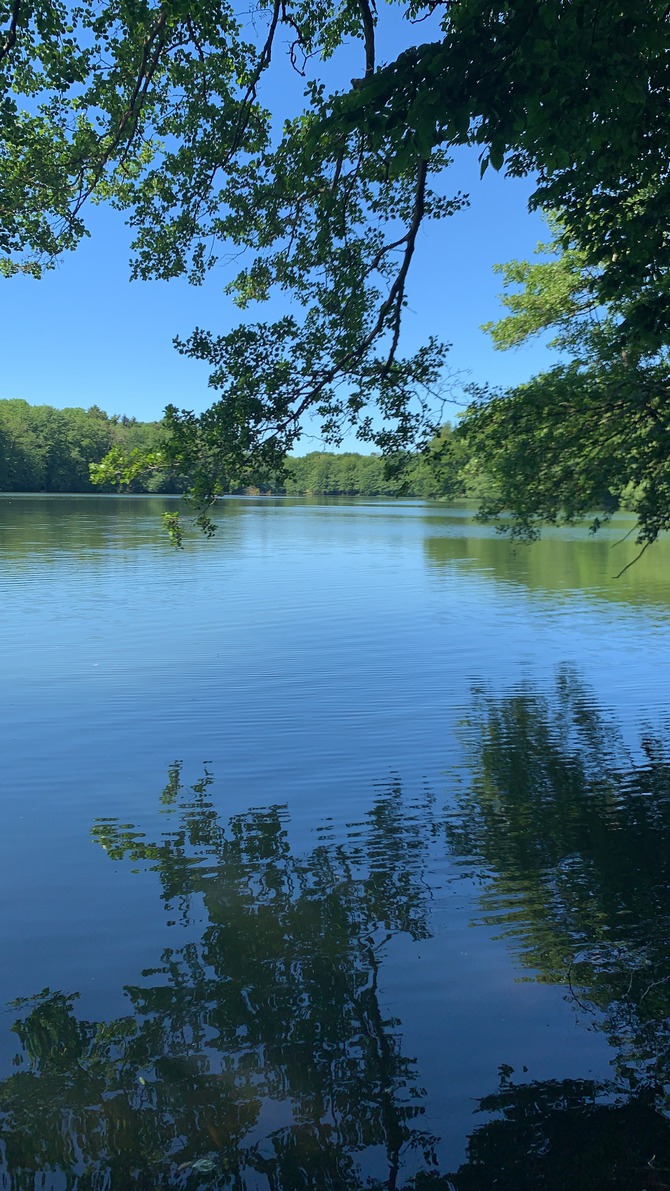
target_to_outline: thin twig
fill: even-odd
[[[663,984],[667,984],[670,980],[670,975],[659,979],[650,983],[640,997],[640,1003],[652,989]]]
[[[572,984],[571,975],[574,960],[572,958],[568,966],[567,981],[571,994],[576,1002],[585,1012],[593,1014],[593,1009],[580,1000],[575,992]]]
[[[627,564],[622,569],[619,573],[614,576],[615,580],[623,576],[629,568],[633,566],[643,555],[651,543],[647,540],[638,554]]]
[[[630,536],[634,532],[638,525],[634,525],[624,536],[611,544],[610,549],[612,549],[619,545],[623,544]]]

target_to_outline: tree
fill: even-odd
[[[72,492],[90,491],[92,486],[89,474],[90,460],[100,460],[109,450],[111,442],[106,422],[77,408],[59,410],[47,405],[33,406],[22,400],[0,400],[0,434],[5,436],[5,464],[0,470],[0,490],[21,491]]]
[[[564,249],[561,224],[555,224],[556,237],[550,245],[539,245],[538,252],[549,257],[536,263],[513,261],[499,268],[504,280],[503,303],[510,313],[488,328],[496,347],[506,351],[547,330],[555,332],[552,344],[563,353],[563,361],[524,385],[501,394],[480,389],[459,430],[469,448],[495,482],[495,489],[483,503],[483,516],[513,515],[503,526],[517,536],[534,537],[541,521],[568,521],[598,509],[593,528],[627,497],[638,515],[638,541],[645,547],[670,525],[670,359],[660,331],[641,317],[640,291],[602,302],[604,269],[591,265],[585,252],[577,248]]]
[[[446,348],[433,340],[409,357],[402,356],[401,323],[418,231],[425,220],[453,214],[466,202],[463,196],[444,197],[433,185],[454,145],[478,145],[482,166],[537,176],[532,204],[561,212],[564,242],[580,249],[597,272],[599,300],[630,300],[625,332],[645,329],[652,351],[667,338],[669,32],[665,4],[630,0],[497,0],[411,0],[405,14],[418,30],[432,29],[433,40],[411,45],[389,64],[376,61],[377,26],[389,17],[366,0],[342,0],[331,6],[312,0],[262,0],[251,24],[226,0],[108,0],[71,7],[42,0],[5,0],[0,7],[0,80],[4,87],[0,181],[4,197],[0,245],[5,273],[26,270],[37,274],[84,235],[84,204],[89,197],[107,198],[127,212],[135,232],[133,273],[140,277],[188,276],[197,283],[226,245],[242,250],[241,268],[228,287],[242,307],[278,292],[290,297],[289,311],[271,322],[246,322],[223,336],[197,330],[177,348],[209,363],[216,401],[202,417],[169,408],[169,464],[189,475],[201,508],[222,486],[221,475],[277,468],[299,436],[304,414],[316,414],[333,442],[349,428],[387,454],[430,438],[441,419],[436,403]],[[291,61],[305,78],[306,109],[296,117],[288,85],[286,112],[267,112],[262,88],[278,42],[289,33]],[[314,63],[332,57],[351,40],[362,43],[360,77],[330,95]]]

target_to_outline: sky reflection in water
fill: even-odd
[[[561,622],[547,613],[557,645],[519,676],[493,654],[485,668],[474,636],[467,670],[460,643],[445,633],[441,586],[425,585],[425,527],[384,521],[351,521],[318,545],[332,510],[291,527],[289,505],[277,533],[284,587],[250,593],[266,531],[252,516],[208,560],[197,550],[199,586],[154,547],[136,565],[150,583],[172,566],[175,618],[161,601],[127,628],[137,676],[124,701],[115,692],[128,640],[100,683],[98,707],[84,708],[91,689],[83,663],[96,636],[101,658],[119,634],[117,606],[104,621],[105,595],[122,594],[117,557],[143,541],[146,513],[115,512],[119,539],[105,546],[68,545],[53,577],[79,605],[49,610],[53,646],[82,636],[48,676],[71,699],[36,716],[36,749],[24,753],[27,729],[10,733],[5,876],[11,892],[4,934],[6,1012],[0,1089],[1,1187],[86,1189],[179,1187],[488,1189],[669,1187],[670,995],[669,913],[670,733],[653,698],[621,715],[623,696],[561,658]],[[208,664],[207,632],[184,667],[164,653],[162,680],[170,679],[173,711],[194,737],[182,761],[170,754],[170,727],[159,718],[143,749],[135,725],[143,702],[160,707],[156,658],[141,653],[142,627],[177,638],[187,593],[191,623],[204,624],[222,582],[236,630],[217,636],[226,665]],[[311,698],[311,724],[296,729],[294,705],[258,696],[257,719],[249,715],[254,675],[237,687],[221,682],[254,669],[233,651],[239,635],[265,637],[262,671]],[[52,741],[76,716],[89,728],[107,708],[111,770],[96,764],[97,734],[60,737],[72,774],[71,797],[58,764],[49,771],[40,756],[40,726]],[[348,570],[330,592],[305,590],[285,651],[267,628],[298,593],[292,562],[305,583],[335,564]],[[370,673],[353,709],[373,703],[365,732],[347,730],[353,675],[360,681]],[[490,578],[478,608],[483,636],[502,613]],[[388,728],[426,709],[432,745],[409,723],[401,739]],[[372,584],[377,599],[342,608],[348,584]],[[529,610],[519,576],[499,597]],[[416,619],[399,641],[390,632],[411,603]],[[394,647],[409,667],[387,691]],[[456,701],[436,680],[458,664]],[[618,649],[627,657],[631,613],[624,607]],[[362,656],[340,657],[346,623]],[[388,598],[373,574],[380,567],[398,582]],[[659,630],[653,616],[638,625],[638,646]],[[20,584],[39,598],[35,560]],[[197,668],[216,709],[204,712]],[[467,606],[455,578],[450,609]],[[537,648],[531,609],[525,649]],[[305,536],[318,556],[305,565]],[[140,609],[137,585],[124,597]],[[591,607],[574,628],[585,634]],[[386,765],[379,756],[387,724]]]

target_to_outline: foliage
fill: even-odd
[[[620,343],[645,340],[647,355],[663,350],[668,329],[668,30],[665,4],[627,0],[498,0],[411,0],[406,9],[408,47],[393,61],[379,64],[375,44],[393,16],[390,6],[350,0],[324,5],[315,0],[263,0],[251,18],[226,0],[107,0],[70,5],[43,0],[6,0],[0,7],[0,106],[3,270],[40,272],[85,235],[84,204],[89,197],[108,199],[127,212],[135,234],[133,272],[140,277],[187,276],[195,282],[234,245],[239,265],[227,288],[241,307],[280,294],[283,314],[272,321],[247,322],[221,335],[198,329],[177,347],[186,354],[209,362],[216,401],[201,418],[175,408],[167,410],[172,465],[189,478],[201,509],[232,473],[245,483],[253,472],[275,472],[300,435],[305,415],[317,416],[332,443],[351,430],[388,455],[428,442],[442,420],[439,399],[446,349],[432,340],[408,357],[402,353],[401,331],[410,267],[422,224],[457,213],[465,198],[449,194],[442,179],[452,145],[477,145],[482,166],[537,178],[531,204],[561,213],[563,245],[579,252],[596,275],[593,292],[598,302],[628,302],[619,330]],[[304,109],[296,116],[293,88],[279,75],[285,110],[269,112],[263,101],[265,78],[287,33],[290,60],[304,78]],[[361,43],[361,76],[348,83],[351,40]],[[319,64],[332,57],[330,95]]]
[[[476,480],[472,473],[467,473],[468,455],[463,443],[455,437],[450,426],[445,424],[423,452],[404,452],[388,458],[375,454],[312,452],[304,456],[287,458],[285,474],[280,490],[289,494],[304,494],[341,496],[407,496],[425,499],[470,496]]]
[[[0,439],[3,445],[0,455],[0,490],[65,492],[91,490],[89,475],[89,459],[102,457],[111,445],[108,427],[97,415],[88,415],[81,409],[57,410],[49,406],[29,406],[27,402],[19,400],[0,401]]]
[[[583,250],[561,250],[560,225],[556,225],[560,237],[538,249],[552,255],[538,263],[512,261],[501,268],[506,289],[502,299],[510,314],[488,328],[497,347],[506,350],[550,329],[554,334],[553,344],[564,353],[564,360],[526,384],[502,394],[479,389],[459,429],[472,454],[497,483],[494,498],[483,501],[483,517],[512,513],[512,520],[501,525],[517,536],[534,537],[541,521],[558,522],[596,511],[593,529],[622,502],[635,509],[638,519],[638,542],[645,547],[670,526],[670,424],[667,396],[670,385],[670,357],[659,336],[640,318],[639,296],[622,295],[603,306],[600,301],[604,270],[592,268]]]
[[[178,476],[170,462],[170,451],[163,425],[117,415],[109,416],[99,408],[58,410],[48,406],[30,406],[26,401],[0,401],[0,491],[92,492],[98,490],[137,493],[182,493],[189,477]],[[403,454],[397,461],[373,454],[315,452],[286,459],[279,474],[251,472],[243,483],[237,475],[221,476],[221,488],[230,493],[381,497],[401,494],[426,498],[470,495],[479,479],[469,468],[466,449],[445,424],[424,454]],[[177,511],[164,516],[164,525],[175,544],[180,545],[183,532]]]
[[[138,465],[122,486],[123,490],[138,492],[180,492],[185,485],[164,466],[160,448],[165,436],[160,423],[139,423],[133,418],[115,415],[109,416],[95,405],[86,410],[79,408],[56,409],[48,405],[31,406],[25,400],[0,400],[0,491],[89,492],[97,490],[91,475],[104,457],[114,461],[123,458],[125,468],[129,458]],[[119,479],[109,468],[105,470],[104,491],[119,491]]]

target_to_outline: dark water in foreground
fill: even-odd
[[[161,537],[157,499],[0,497],[2,748],[0,819],[0,1187],[14,1191],[107,1191],[181,1189],[504,1191],[670,1188],[670,727],[666,697],[670,641],[670,544],[661,544],[618,581],[611,578],[633,554],[623,520],[596,541],[572,530],[520,551],[470,521],[466,511],[420,505],[236,500],[221,508],[219,536],[175,555]]]

